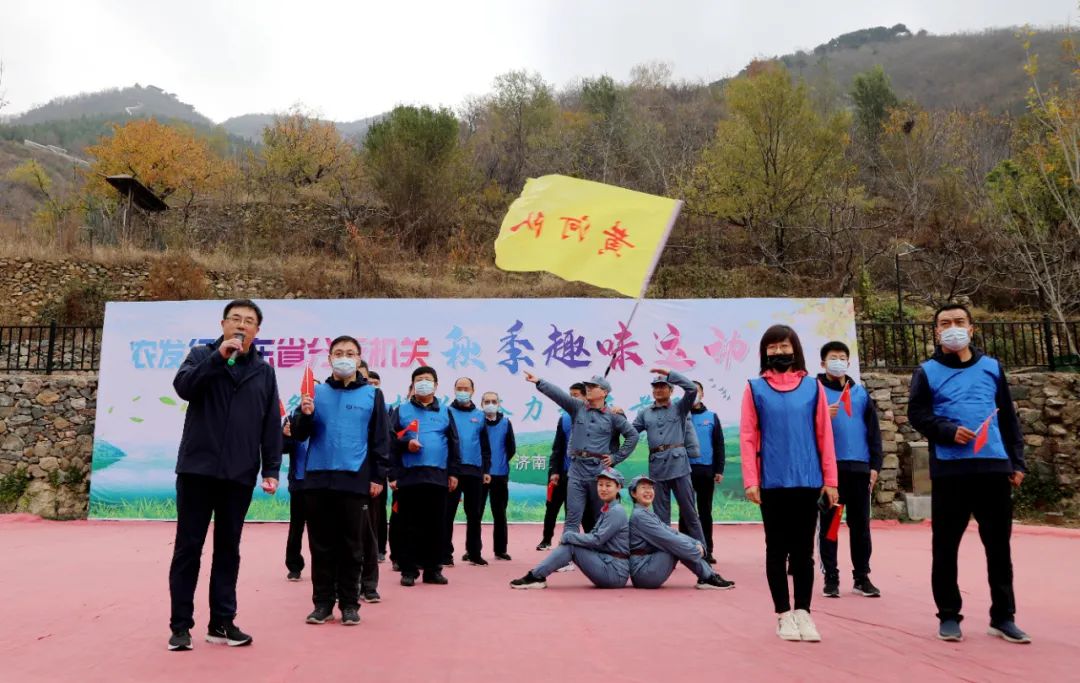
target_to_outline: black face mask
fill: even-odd
[[[779,372],[784,372],[788,370],[794,365],[795,359],[794,354],[775,354],[767,357],[767,366],[772,369]]]

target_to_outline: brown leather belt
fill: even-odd
[[[652,454],[683,447],[685,444],[680,443],[678,444],[665,444],[649,449],[649,453]]]
[[[594,453],[582,450],[571,452],[571,458],[580,458],[601,459],[608,454]]]

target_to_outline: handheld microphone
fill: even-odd
[[[236,359],[242,349],[234,349],[227,360],[227,366],[234,366],[236,362]],[[241,332],[234,333],[233,338],[239,340],[242,344],[245,339],[245,334]]]

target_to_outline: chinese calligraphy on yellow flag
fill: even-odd
[[[614,290],[631,297],[643,296],[683,202],[556,174],[527,180],[521,196],[512,203],[495,242],[496,266],[507,271],[546,271],[567,280],[579,281]]]

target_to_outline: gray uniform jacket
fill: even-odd
[[[677,561],[683,563],[701,579],[707,579],[713,572],[698,550],[700,542],[665,525],[651,509],[636,504],[630,522],[630,546],[631,550],[630,565],[631,578],[635,586],[643,588],[656,588],[663,584],[671,574]]]
[[[598,474],[604,467],[598,456],[611,454],[613,467],[625,460],[633,451],[639,439],[638,433],[624,416],[614,413],[607,408],[599,409],[590,408],[585,401],[574,398],[557,386],[541,379],[537,384],[537,389],[557,404],[571,416],[572,424],[569,449],[573,463],[581,462],[589,465],[588,472],[593,475]],[[611,452],[612,434],[620,432],[624,438],[623,446],[616,452]]]
[[[678,402],[672,402],[662,408],[655,404],[639,411],[633,423],[634,429],[639,432],[648,431],[649,459],[649,476],[658,481],[666,481],[690,475],[691,471],[686,445],[688,433],[693,435],[694,431],[687,419],[696,400],[697,388],[690,380],[673,370],[667,377],[668,381],[685,392]]]

